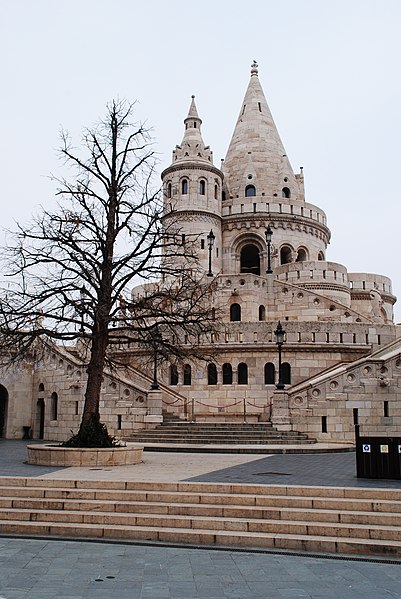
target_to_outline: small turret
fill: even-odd
[[[222,172],[213,165],[213,155],[209,146],[205,146],[201,133],[201,127],[202,121],[198,114],[195,102],[195,96],[192,96],[188,114],[184,121],[185,129],[181,145],[177,145],[172,154],[172,164],[162,174],[164,194],[164,221],[166,225],[172,222],[179,228],[179,234],[182,240],[195,240],[200,267],[205,273],[209,272],[209,259],[208,236],[212,230],[214,241],[211,257],[211,269],[214,275],[221,271],[222,250],[221,245],[221,202],[223,182]]]
[[[199,118],[195,102],[195,97],[193,94],[189,110],[188,115],[184,121],[185,127],[184,136],[180,146],[178,144],[173,152],[172,160],[173,164],[191,161],[213,163],[213,154],[209,147],[204,144],[201,133],[201,128],[202,120]]]

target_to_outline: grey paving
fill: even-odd
[[[229,468],[217,469],[208,473],[189,478],[189,481],[236,483],[271,484],[325,486],[342,486],[378,488],[401,488],[401,480],[362,479],[356,477],[356,460],[354,451],[344,453],[298,454],[278,454],[256,460]]]
[[[12,539],[0,538],[0,599],[140,599],[293,599],[298,598],[323,599],[380,599],[401,598],[401,564],[380,562],[257,553],[140,545],[112,544],[54,540]]]
[[[47,467],[25,464],[27,457],[26,445],[34,443],[36,441],[10,440],[0,439],[0,476],[38,476],[59,470],[60,468]]]

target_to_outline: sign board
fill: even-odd
[[[364,444],[362,448],[363,453],[370,453],[371,451],[371,445],[369,444]]]
[[[389,453],[389,446],[387,445],[380,445],[380,452],[383,453]]]

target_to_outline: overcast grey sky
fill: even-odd
[[[327,253],[327,259],[344,264],[350,272],[375,272],[392,277],[394,293],[400,297],[400,307],[396,308],[397,320],[401,321],[401,270],[399,266],[401,126],[401,0],[255,0],[251,3],[237,0],[203,0],[199,3],[171,0],[1,0],[0,49],[2,60],[2,91],[0,98],[2,194],[2,224],[9,228],[15,220],[27,220],[39,205],[50,206],[55,190],[47,174],[62,172],[56,153],[60,127],[67,129],[78,145],[81,130],[103,115],[106,102],[116,97],[138,100],[137,117],[152,126],[161,162],[160,171],[169,164],[173,147],[180,143],[191,94],[195,94],[198,110],[203,122],[203,139],[212,146],[216,166],[225,155],[248,82],[252,59],[258,60],[260,80],[293,168],[304,167],[307,201],[325,209],[333,238]]]

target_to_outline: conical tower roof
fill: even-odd
[[[188,112],[188,116],[184,119],[185,129],[183,139],[180,145],[173,150],[173,156],[172,158],[173,164],[188,162],[212,163],[212,153],[209,146],[205,146],[201,133],[201,128],[202,120],[199,118],[195,102],[195,96],[192,94],[190,107]]]
[[[256,189],[256,195],[263,195],[269,197],[284,197],[284,203],[287,191],[283,194],[283,189],[288,189],[291,201],[301,198],[299,184],[290,164],[259,81],[257,63],[253,62],[251,70],[251,77],[223,166],[226,187],[229,197],[243,199],[246,185],[254,185]]]

